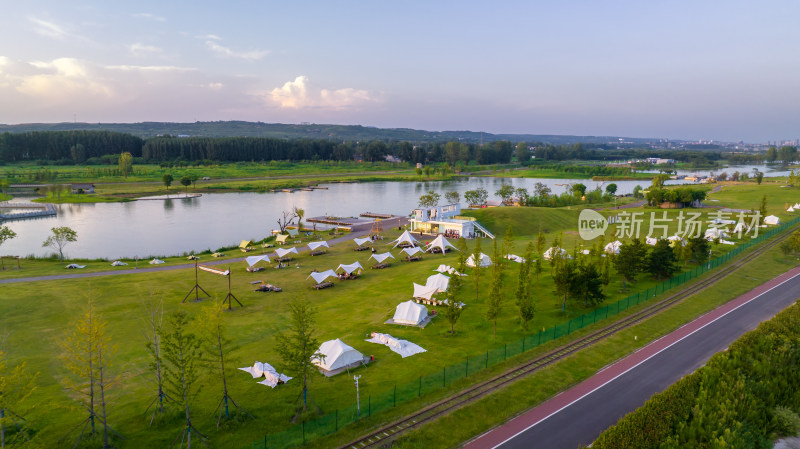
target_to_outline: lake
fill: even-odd
[[[581,182],[591,189],[604,184],[584,179],[557,179],[472,177],[449,181],[427,182],[386,182],[321,184],[326,190],[266,193],[231,193],[205,194],[199,198],[139,201],[122,203],[68,204],[56,205],[58,216],[3,222],[17,233],[17,237],[0,245],[0,254],[44,256],[53,251],[41,246],[53,227],[68,226],[77,232],[79,240],[66,246],[65,255],[71,258],[148,258],[237,245],[243,239],[259,240],[271,234],[283,212],[295,206],[304,209],[306,218],[323,215],[356,216],[365,211],[408,216],[417,205],[418,198],[431,189],[442,195],[449,191],[458,191],[462,196],[465,191],[484,187],[492,199],[497,199],[494,193],[504,183],[532,190],[535,182],[542,182],[558,194],[568,188],[565,184]],[[631,193],[635,185],[649,186],[648,180],[616,181],[619,194]],[[771,177],[781,172],[770,172]]]

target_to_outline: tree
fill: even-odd
[[[282,218],[277,218],[277,224],[279,225],[279,229],[282,235],[286,232],[286,228],[290,225],[297,216],[294,210],[288,211],[282,211]]]
[[[460,202],[460,196],[459,192],[455,191],[450,191],[445,194],[445,198],[448,203],[451,204],[456,204]]]
[[[759,220],[759,224],[763,224],[765,217],[766,219],[767,213],[767,198],[766,194],[764,195],[763,195],[760,202],[759,211],[760,216]]]
[[[623,289],[626,289],[626,282],[635,282],[637,275],[646,268],[647,254],[647,247],[638,239],[631,239],[628,243],[621,246],[617,255],[613,257],[613,262],[618,273],[623,276]]]
[[[669,175],[664,173],[662,173],[653,177],[651,185],[652,188],[662,188],[664,185],[665,181],[669,180]]]
[[[425,208],[429,208],[434,207],[438,204],[440,199],[440,195],[432,190],[431,190],[426,194],[422,195],[419,199],[418,203],[419,207]]]
[[[534,184],[534,196],[540,199],[544,199],[550,196],[552,190],[548,186],[543,183],[539,182]]]
[[[7,226],[0,226],[0,247],[6,241],[14,238],[18,235]],[[0,266],[4,271],[4,265],[2,265],[2,258],[0,258]]]
[[[190,176],[186,175],[185,175],[181,177],[179,181],[183,186],[187,188],[187,194],[188,192],[188,186],[192,184],[192,180]]]
[[[677,258],[673,250],[669,245],[669,240],[659,240],[650,252],[647,262],[647,270],[660,281],[663,277],[670,278],[678,269],[677,264]]]
[[[611,195],[615,195],[618,188],[617,184],[613,183],[611,183],[607,185],[605,189],[606,192]]]
[[[3,347],[4,340],[0,338],[0,448],[11,447],[22,447],[27,441],[28,436],[27,421],[23,419],[21,415],[25,402],[36,389],[36,381],[39,373],[31,374],[27,371],[26,361],[13,367],[9,366]],[[5,434],[9,423],[17,424],[17,431],[9,435]]]
[[[502,262],[507,265],[509,263],[509,259],[506,256],[511,253],[514,241],[514,237],[513,230],[511,224],[506,229],[506,231],[503,239],[502,254],[499,261],[495,259],[495,262]]]
[[[50,236],[43,242],[42,247],[51,247],[58,251],[61,263],[63,260],[63,250],[66,245],[77,240],[77,232],[68,227],[64,226],[65,227],[55,227],[51,228],[52,235]]]
[[[493,239],[493,253],[494,263],[491,270],[492,276],[491,283],[491,287],[486,315],[487,320],[492,321],[494,326],[494,337],[496,341],[496,330],[497,318],[498,318],[502,308],[502,298],[501,292],[503,273],[503,268],[504,264],[500,261],[500,253],[497,242],[497,239]]]
[[[168,173],[166,173],[162,175],[162,181],[166,188],[168,190],[174,179],[172,175]]]
[[[71,146],[70,149],[70,153],[71,157],[75,163],[80,163],[86,160],[86,153],[84,145],[79,143]]]
[[[146,347],[147,351],[151,358],[148,364],[156,378],[157,395],[153,400],[146,411],[150,408],[154,406],[154,410],[150,420],[150,425],[152,425],[157,413],[165,414],[164,399],[170,399],[166,394],[164,384],[164,368],[162,354],[162,338],[161,340],[163,321],[163,298],[156,301],[153,300],[153,295],[151,292],[151,299],[149,303],[143,304],[145,308],[147,329],[145,331],[145,335],[147,340]]]
[[[535,314],[535,307],[532,300],[530,292],[530,273],[532,268],[535,248],[532,241],[528,243],[525,255],[525,262],[520,265],[520,269],[518,277],[518,284],[515,294],[516,300],[516,304],[518,308],[518,314],[523,330],[528,330],[528,324]]]
[[[448,286],[447,297],[444,303],[444,308],[440,309],[445,318],[451,326],[450,334],[454,336],[454,327],[461,315],[463,309],[462,304],[458,301],[457,297],[460,292],[462,285],[462,279],[460,275],[452,276]]]
[[[530,195],[527,189],[521,187],[516,189],[515,193],[517,197],[520,206],[526,206],[528,203],[530,199]]]
[[[298,223],[298,230],[302,230],[302,221],[305,215],[305,210],[295,206],[293,208],[293,214],[297,217]]]
[[[488,192],[482,188],[478,188],[478,189],[467,191],[464,194],[465,201],[469,204],[467,205],[481,206],[485,204],[488,198]]]
[[[762,182],[764,177],[764,173],[756,169],[754,170],[756,175],[754,175],[757,183],[759,186]]]
[[[640,199],[642,196],[642,188],[640,185],[636,185],[633,189],[633,191],[632,192],[635,199]]]
[[[129,152],[122,152],[118,160],[118,167],[122,175],[126,178],[131,173],[133,164],[133,155]]]
[[[603,279],[600,270],[593,264],[587,261],[579,263],[572,279],[570,290],[575,298],[582,298],[585,306],[594,306],[601,303],[605,298],[603,291]]]
[[[188,317],[185,311],[175,311],[170,316],[170,327],[168,331],[162,328],[161,334],[164,364],[165,382],[167,389],[167,394],[175,400],[183,409],[185,417],[186,427],[179,436],[182,442],[187,440],[187,447],[191,449],[192,433],[197,433],[204,444],[207,438],[194,427],[191,421],[191,403],[199,393],[200,387],[197,382],[199,376],[198,367],[202,357],[199,338],[190,330]]]
[[[495,193],[495,195],[501,198],[503,203],[508,203],[515,192],[515,190],[513,186],[509,184],[503,184]]]
[[[295,300],[288,304],[290,315],[287,331],[277,336],[276,348],[285,369],[301,379],[302,393],[302,406],[298,407],[292,422],[296,420],[299,415],[307,410],[308,388],[310,377],[316,370],[316,366],[312,362],[313,358],[321,359],[325,357],[318,351],[319,343],[315,336],[315,318],[316,310],[310,306],[306,300]]]
[[[476,298],[476,302],[478,302],[479,288],[479,283],[481,275],[481,268],[480,264],[481,260],[481,238],[476,238],[475,246],[472,257],[473,257],[474,265],[472,273],[475,290]]]
[[[226,328],[223,316],[224,310],[222,301],[217,301],[202,311],[199,317],[199,322],[201,326],[202,338],[204,349],[203,353],[206,357],[204,361],[210,372],[215,374],[221,385],[222,397],[218,406],[220,410],[217,426],[218,429],[224,412],[225,419],[230,419],[229,400],[236,408],[241,408],[229,394],[227,386],[226,367],[226,356],[229,349],[230,341],[226,336]]]
[[[553,275],[553,279],[556,289],[556,294],[563,297],[562,306],[562,312],[565,312],[565,307],[568,296],[574,288],[573,284],[576,273],[576,264],[574,260],[559,257],[554,254],[553,258],[555,269]]]
[[[585,193],[587,188],[584,184],[580,183],[574,183],[576,184],[572,184],[570,188],[573,195],[577,198],[581,198]]]
[[[538,282],[539,276],[542,271],[542,264],[541,260],[543,255],[544,248],[546,244],[546,238],[542,230],[541,224],[540,222],[536,243],[536,255],[535,270]]]
[[[518,142],[515,147],[515,154],[518,164],[525,165],[529,164],[531,159],[530,152],[528,146],[525,142]]]
[[[778,157],[777,150],[774,146],[770,146],[767,151],[765,155],[765,161],[769,163],[774,162],[776,161]]]
[[[687,239],[687,244],[686,249],[687,253],[691,255],[692,260],[697,263],[702,263],[708,255],[710,250],[709,246],[709,242],[703,237],[695,237]]]
[[[71,389],[77,393],[86,396],[83,404],[89,415],[85,420],[90,426],[89,435],[95,435],[95,421],[99,420],[103,427],[103,448],[110,448],[109,431],[114,432],[107,423],[107,403],[105,397],[106,389],[113,380],[108,377],[106,371],[109,365],[108,359],[114,350],[105,331],[106,325],[98,316],[90,295],[87,309],[83,316],[75,323],[72,331],[60,342],[62,351],[61,359],[66,369],[74,375],[77,380],[68,380]],[[82,438],[83,433],[78,438],[78,442]]]

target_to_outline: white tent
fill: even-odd
[[[426,287],[436,287],[439,292],[446,292],[448,288],[450,278],[443,274],[439,273],[428,277],[426,281]]]
[[[465,276],[467,275],[459,273],[454,268],[448,265],[442,264],[441,264],[433,271],[436,271],[440,273],[449,273],[447,274]]]
[[[318,284],[323,282],[329,277],[338,277],[334,270],[329,269],[323,272],[314,272],[310,273],[309,277],[313,278]]]
[[[409,247],[411,248],[406,248],[402,250],[405,253],[409,256],[413,256],[415,254],[423,252],[419,247]]]
[[[795,211],[795,207],[794,209],[791,205],[786,211],[789,212],[793,212]]]
[[[246,263],[251,267],[262,260],[268,262],[266,263],[271,263],[269,259],[268,255],[260,255],[258,256],[250,256],[245,258]]]
[[[711,223],[718,224],[735,224],[736,222],[735,220],[723,219],[718,218],[711,220]]]
[[[312,363],[321,368],[327,371],[332,371],[349,366],[355,363],[363,362],[363,355],[359,352],[338,339],[327,341],[322,343],[318,351],[323,357],[312,357]]]
[[[373,254],[369,257],[374,259],[379,263],[381,263],[388,258],[394,258],[394,256],[389,252],[384,252],[386,253],[377,254]]]
[[[553,256],[558,253],[561,257],[567,257],[567,251],[562,248],[556,247],[551,247],[543,253],[543,258],[546,260],[552,260]]]
[[[299,235],[299,231],[296,229],[287,229],[286,231],[290,237],[296,237]]]
[[[116,260],[118,261],[113,261],[111,264],[111,266],[121,266],[128,265],[127,263],[123,262]]]
[[[318,248],[323,247],[329,248],[328,242],[324,241],[319,241],[317,242],[310,242],[309,241],[308,246],[311,251],[317,250]]]
[[[768,216],[764,218],[764,223],[768,225],[777,225],[780,223],[780,219],[777,216],[771,215]]]
[[[396,307],[396,311],[393,318],[394,322],[399,324],[418,325],[425,320],[428,314],[427,308],[423,305],[415,303],[413,300],[409,300],[400,304]]]
[[[742,233],[746,233],[748,231],[748,227],[746,226],[744,222],[741,222],[737,223],[732,232],[736,234]]]
[[[658,240],[655,238],[650,237],[646,237],[646,241],[645,242],[646,244],[651,246],[655,246]]]
[[[667,238],[670,242],[670,247],[674,248],[676,244],[680,244],[681,246],[685,246],[687,245],[687,241],[682,237],[677,235],[674,235]]]
[[[298,254],[296,247],[293,247],[285,249],[283,248],[279,248],[275,250],[276,256],[277,254],[278,258],[282,258],[291,253]]]
[[[722,244],[731,245],[735,245],[735,242],[730,241],[721,239],[720,242]]]
[[[617,240],[608,244],[604,247],[604,251],[608,254],[618,254],[620,249],[623,243]]]
[[[434,294],[438,293],[439,289],[435,286],[431,286],[425,285],[425,286],[414,283],[413,284],[414,292],[412,297],[417,298],[431,300]]]
[[[287,241],[288,235],[286,234],[280,234],[276,236],[276,243],[283,244]]]
[[[713,240],[718,238],[721,239],[729,237],[725,230],[718,228],[710,228],[705,231],[704,238],[708,240]]]
[[[480,253],[479,259],[478,266],[483,267],[487,267],[492,265],[491,259],[485,253]],[[471,267],[476,267],[475,255],[472,253],[466,261],[466,266]]]
[[[454,249],[458,249],[443,237],[445,236],[440,234],[430,243],[428,248],[426,252],[432,251],[435,248],[439,248],[443,254],[445,253],[447,246]]]
[[[526,261],[524,258],[513,254],[508,254],[504,257],[507,259],[518,263],[525,263]]]
[[[357,246],[361,246],[367,243],[372,241],[372,239],[368,237],[366,238],[354,238],[353,240],[356,244]]]
[[[795,203],[793,207],[795,208],[793,209],[800,209],[800,203]]]
[[[405,242],[413,245],[417,245],[418,241],[407,231],[403,231],[405,232],[399,237],[396,240],[392,241],[396,244],[392,247],[395,247],[401,243]]]
[[[376,333],[372,333],[370,339],[366,340],[368,342],[386,345],[389,349],[405,358],[405,357],[426,351],[425,349],[409,341],[398,339],[388,334]]]
[[[340,264],[336,269],[337,272],[340,269],[344,270],[347,274],[350,274],[357,270],[363,270],[363,268],[360,263],[356,261],[357,262],[355,262],[351,264]]]
[[[86,267],[86,265],[80,265],[73,263],[69,264],[64,268],[71,269],[81,269]]]
[[[164,264],[165,262],[165,261],[155,258],[147,263],[152,264]]]
[[[268,363],[255,362],[253,366],[239,369],[248,373],[251,374],[252,378],[256,378],[265,377],[265,380],[257,383],[262,384],[275,388],[280,380],[285,383],[292,379],[284,374],[278,372]]]

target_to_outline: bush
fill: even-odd
[[[775,435],[779,437],[788,436],[796,436],[800,431],[800,416],[788,407],[778,406],[774,408],[773,413],[775,420]]]

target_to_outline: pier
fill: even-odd
[[[51,216],[57,215],[57,211],[54,205],[47,203],[42,204],[28,203],[20,203],[0,202],[0,211],[4,209],[10,209],[14,210],[23,209],[36,209],[29,212],[5,213],[0,212],[0,217],[0,221]]]

